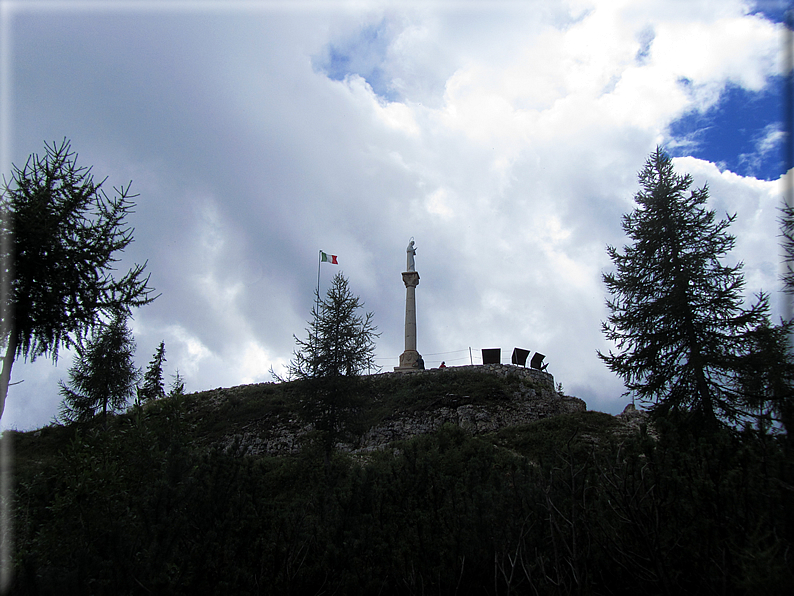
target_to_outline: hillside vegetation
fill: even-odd
[[[275,417],[300,418],[301,384],[264,384],[166,398],[119,416],[81,426],[52,426],[28,433],[6,432],[16,451],[14,594],[510,594],[784,594],[794,589],[791,556],[793,515],[789,460],[779,438],[753,432],[722,431],[704,439],[667,424],[648,432],[644,424],[632,429],[617,417],[597,412],[577,412],[475,435],[453,425],[366,453],[335,452],[329,462],[309,431],[294,456],[249,456],[236,437],[240,428]],[[458,396],[500,403],[510,399],[512,381],[481,374],[456,377],[457,386],[443,386],[451,377],[376,377],[370,387],[375,397],[357,413],[362,427],[401,412],[416,411]]]

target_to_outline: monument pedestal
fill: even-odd
[[[405,351],[400,355],[399,366],[394,368],[395,372],[405,372],[421,370],[424,368],[419,366],[421,356],[416,349],[416,312],[415,289],[418,285],[420,277],[416,271],[408,271],[401,273],[406,289],[405,332]]]
[[[398,372],[401,371],[403,372],[421,370],[418,366],[418,362],[421,356],[416,350],[406,350],[399,356],[399,366],[393,369]]]

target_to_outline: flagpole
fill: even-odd
[[[323,261],[323,251],[319,251],[317,254],[317,294],[315,294],[316,301],[320,301],[320,266]]]
[[[320,249],[318,252],[318,266],[317,283],[317,287],[315,299],[314,321],[315,325],[314,329],[315,331],[315,350],[319,340],[318,320],[319,314],[319,297],[320,277],[320,273],[322,258],[322,252]]]
[[[318,253],[318,263],[317,286],[316,294],[315,315],[315,320],[319,315],[319,300],[320,278],[320,274],[322,259],[322,252],[321,249]]]

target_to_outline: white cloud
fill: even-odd
[[[758,152],[765,154],[780,147],[780,145],[785,138],[786,134],[777,123],[766,125],[762,135],[758,139],[756,148]]]
[[[453,210],[450,204],[448,191],[443,188],[438,188],[427,197],[427,211],[431,214],[446,219],[450,218],[453,214]]]
[[[767,181],[738,175],[732,172],[719,169],[717,165],[691,157],[674,158],[674,163],[679,170],[691,174],[698,188],[707,183],[711,200],[709,206],[716,211],[717,216],[722,218],[736,214],[736,219],[728,231],[736,237],[736,246],[729,258],[734,262],[743,261],[746,284],[746,294],[748,298],[761,291],[772,294],[776,320],[783,314],[782,306],[777,299],[781,287],[779,279],[779,254],[777,241],[779,209],[782,205],[783,188],[782,181]]]
[[[420,7],[363,3],[312,13],[288,11],[104,17],[100,29],[89,12],[73,18],[40,14],[15,21],[15,161],[20,162],[44,140],[69,136],[80,153],[97,161],[96,175],[110,174],[113,183],[133,178],[140,196],[130,259],[148,260],[153,282],[163,296],[135,315],[141,363],[164,338],[170,370],[180,369],[191,391],[267,379],[270,366],[279,371],[291,357],[294,334],[302,337],[316,288],[318,249],[340,255],[340,268],[321,268],[321,288],[341,268],[382,331],[377,355],[389,370],[403,350],[404,249],[411,235],[417,239],[419,346],[429,365],[468,359],[468,350],[500,345],[507,358],[515,345],[545,353],[557,380],[595,409],[622,410],[621,384],[595,356],[597,349],[608,349],[599,329],[605,313],[601,272],[610,267],[604,246],[625,243],[619,222],[638,187],[636,176],[649,152],[664,139],[668,124],[688,110],[709,107],[728,82],[756,90],[777,70],[778,27],[747,14],[742,2],[604,2],[497,3],[496,7],[439,3]],[[685,158],[675,164],[711,186],[716,206],[736,213],[737,255],[746,262],[749,289],[772,282],[776,185],[719,171],[713,164]],[[332,44],[342,48],[374,26],[387,34],[352,71],[331,81],[317,65]],[[22,387],[9,396],[8,424],[45,424],[50,416],[24,416],[12,403],[52,404]],[[759,143],[759,152],[775,139],[772,129]]]
[[[672,21],[661,23],[655,28],[656,34],[651,51],[653,64],[661,71],[692,80],[710,90],[701,98],[700,110],[716,99],[713,86],[727,80],[754,91],[762,90],[768,76],[780,72],[779,56],[782,29],[759,17],[734,15],[714,20],[703,20],[686,23]]]
[[[166,347],[168,351],[175,353],[176,357],[170,356],[170,360],[176,360],[179,364],[178,368],[182,377],[192,377],[198,375],[201,365],[213,356],[211,352],[201,341],[201,340],[179,325],[171,325],[165,329],[168,340]]]
[[[419,129],[408,106],[399,102],[391,102],[384,100],[379,100],[368,83],[360,75],[354,75],[346,78],[344,84],[351,92],[358,107],[363,110],[372,113],[376,120],[393,129],[398,130],[410,135],[419,135]]]
[[[780,123],[771,123],[764,128],[756,137],[755,142],[754,152],[739,154],[739,163],[743,165],[749,173],[755,173],[761,169],[763,161],[771,154],[778,151],[782,152],[787,134],[782,129]]]

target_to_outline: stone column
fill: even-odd
[[[417,344],[415,287],[417,287],[420,277],[416,271],[402,272],[402,276],[406,289],[405,328],[405,351],[400,355],[399,366],[394,369],[396,371],[409,371],[418,369],[418,362],[421,356],[416,349]]]

